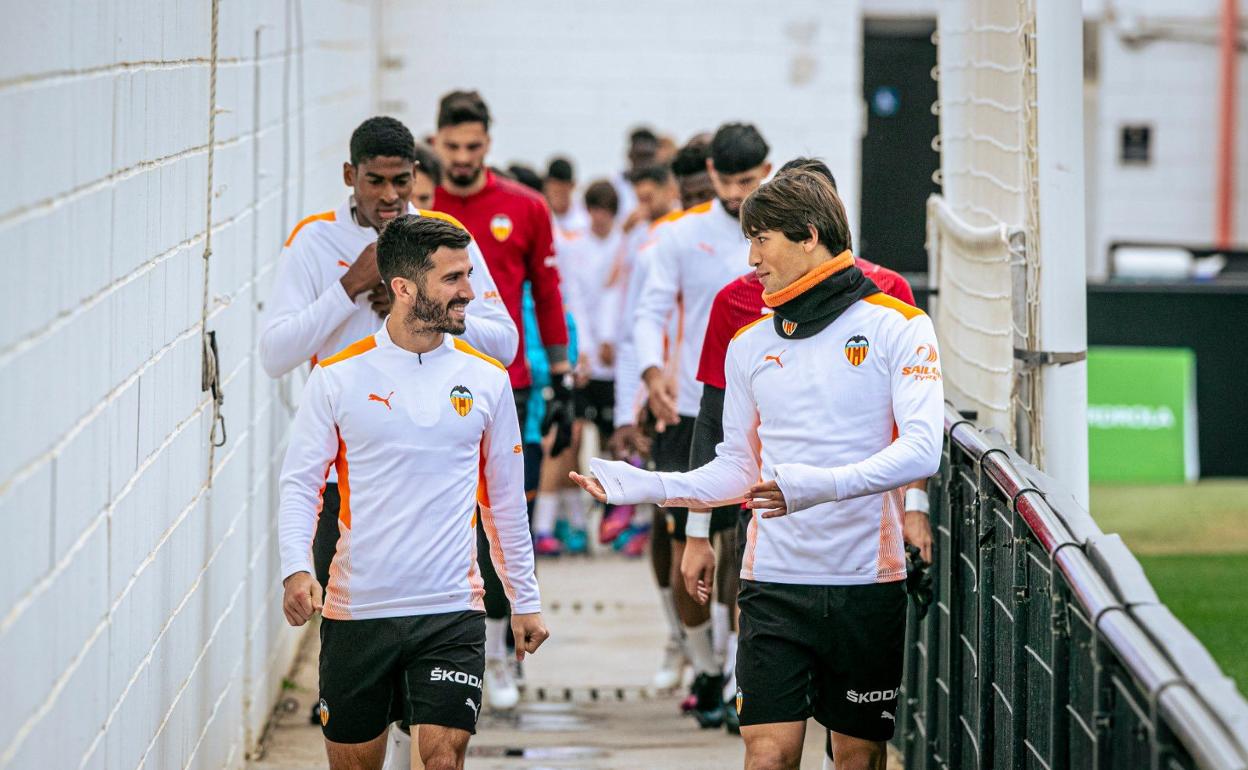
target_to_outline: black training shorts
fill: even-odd
[[[335,743],[363,743],[382,735],[393,718],[390,707],[397,694],[401,696],[405,713],[403,721],[408,725],[431,724],[474,732],[481,704],[485,637],[484,613],[476,610],[451,613],[357,620],[322,619],[320,631],[320,712],[324,736]]]
[[[651,453],[654,469],[659,472],[687,472],[695,418],[682,414],[678,423],[666,426],[664,432],[655,434]],[[676,539],[683,540],[687,509],[662,507],[666,516],[668,532]]]
[[[886,741],[894,735],[897,700],[902,677],[906,615],[906,595],[903,582],[847,586],[822,586],[740,581],[740,631],[736,671],[738,684],[737,707],[741,726],[805,720],[812,716],[831,731],[863,740]]]

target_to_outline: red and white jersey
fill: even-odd
[[[478,506],[494,563],[515,613],[541,611],[526,510],[521,436],[506,368],[450,334],[436,349],[418,355],[395,345],[384,324],[380,330],[319,363],[308,380],[292,428],[280,482],[279,541],[283,579],[297,571],[313,571],[310,551],[329,467],[337,468],[340,501],[338,546],[331,567],[323,614],[331,619],[363,619],[483,609],[484,590],[476,559]]]
[[[588,361],[589,376],[596,380],[612,380],[615,376],[615,364],[605,362],[600,354],[602,344],[616,345],[625,290],[624,281],[613,281],[614,274],[626,260],[623,253],[627,247],[626,236],[616,227],[606,238],[600,238],[588,229],[578,234],[567,234],[558,240],[556,253],[561,281],[561,291],[566,308],[576,321],[578,357]]]
[[[943,435],[943,393],[935,333],[924,312],[881,293],[856,302],[818,334],[802,339],[785,339],[776,331],[770,314],[741,329],[728,347],[722,440],[711,463],[686,473],[647,473],[622,463],[590,462],[611,503],[650,502],[701,509],[739,502],[759,479],[774,479],[784,493],[789,514],[764,520],[757,512],[749,525],[741,575],[743,579],[795,584],[848,585],[898,581],[906,576],[902,529],[902,485],[931,475],[938,469]]]
[[[638,371],[643,373],[652,366],[663,368],[665,361],[664,343],[666,324],[680,301],[681,310],[677,344],[673,353],[678,386],[677,409],[680,415],[693,416],[698,413],[702,388],[696,377],[702,346],[712,302],[721,288],[748,268],[749,243],[741,231],[739,220],[726,212],[719,201],[715,200],[689,209],[657,231],[648,273],[637,307],[635,331]]]
[[[267,300],[259,346],[262,365],[271,377],[280,377],[302,364],[326,359],[349,344],[376,331],[382,322],[371,308],[366,291],[350,299],[340,281],[365,247],[377,240],[377,230],[355,223],[350,197],[338,210],[319,213],[301,220],[285,243],[277,276]],[[515,325],[503,304],[481,251],[474,241],[468,248],[473,271],[470,280],[475,297],[469,305],[464,340],[491,356],[508,363],[516,352],[519,336]],[[444,214],[409,207],[408,213],[443,218],[463,228],[460,223]]]

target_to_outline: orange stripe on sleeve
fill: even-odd
[[[477,494],[481,519],[490,548],[491,557],[504,590],[505,594],[510,601],[515,601],[515,591],[506,569],[505,554],[499,541],[497,529],[489,503],[489,493],[484,471],[486,459],[484,442],[480,448],[479,478]]]
[[[501,364],[498,360],[482,353],[460,338],[455,338],[453,342],[455,349],[466,354],[479,358],[492,364],[502,370],[506,371],[506,367]]]
[[[351,538],[350,481],[346,447],[339,431],[338,440],[338,452],[334,463],[338,476],[338,486],[340,501],[338,521],[340,536],[330,566],[330,573],[323,611],[324,615],[332,619],[350,619],[350,614],[347,609],[350,605],[350,581],[351,565],[350,560]]]
[[[376,341],[374,336],[370,335],[349,345],[341,351],[318,363],[320,367],[328,367],[352,357],[359,355],[375,348],[376,346]]]
[[[290,247],[298,233],[306,225],[315,221],[327,221],[331,222],[336,221],[336,212],[332,210],[311,215],[300,221],[291,232],[284,244],[285,247]]]
[[[750,322],[736,331],[732,338],[734,340],[755,326],[764,321],[771,319],[775,315],[770,313],[765,315],[764,315],[757,319]]]
[[[340,499],[339,520],[341,524],[349,529],[351,525],[350,494],[349,468],[346,445],[339,432],[338,451],[335,461],[335,466],[338,476],[338,484]]]
[[[899,573],[904,575],[905,567],[904,548],[901,537],[902,528],[901,511],[904,506],[901,489],[895,489],[884,493],[881,497],[881,518],[879,534],[879,545],[877,555],[877,582],[887,580],[896,580]]]
[[[864,298],[864,301],[875,305],[892,309],[903,315],[907,321],[919,316],[925,315],[924,311],[886,294],[882,292]]]
[[[458,219],[451,215],[443,212],[430,210],[418,209],[419,215],[423,217],[429,217],[445,221],[458,227],[466,231],[467,229]]]

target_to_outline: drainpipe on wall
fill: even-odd
[[[1218,249],[1227,250],[1231,249],[1234,233],[1234,204],[1236,96],[1237,41],[1238,19],[1238,0],[1223,0],[1219,40],[1220,46],[1221,79],[1218,166],[1216,173],[1216,217],[1215,244]]]

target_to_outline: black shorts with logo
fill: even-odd
[[[740,631],[736,671],[738,684],[737,707],[741,726],[805,720],[811,716],[834,732],[864,740],[887,741],[894,733],[898,693],[902,678],[906,615],[905,581],[855,586],[822,586],[740,581]]]
[[[689,455],[693,437],[694,418],[687,415],[680,415],[680,421],[673,425],[668,425],[663,432],[655,434],[651,453],[654,470],[660,472],[683,472],[688,470]],[[688,509],[663,507],[660,509],[665,513],[667,522],[667,531],[674,537],[681,540],[685,538],[684,532]]]
[[[320,630],[320,710],[323,732],[328,740],[338,743],[362,743],[379,737],[397,715],[391,713],[394,700],[402,703],[405,724],[431,724],[474,732],[481,704],[485,635],[484,613],[476,610],[451,613],[357,620],[322,619]]]

